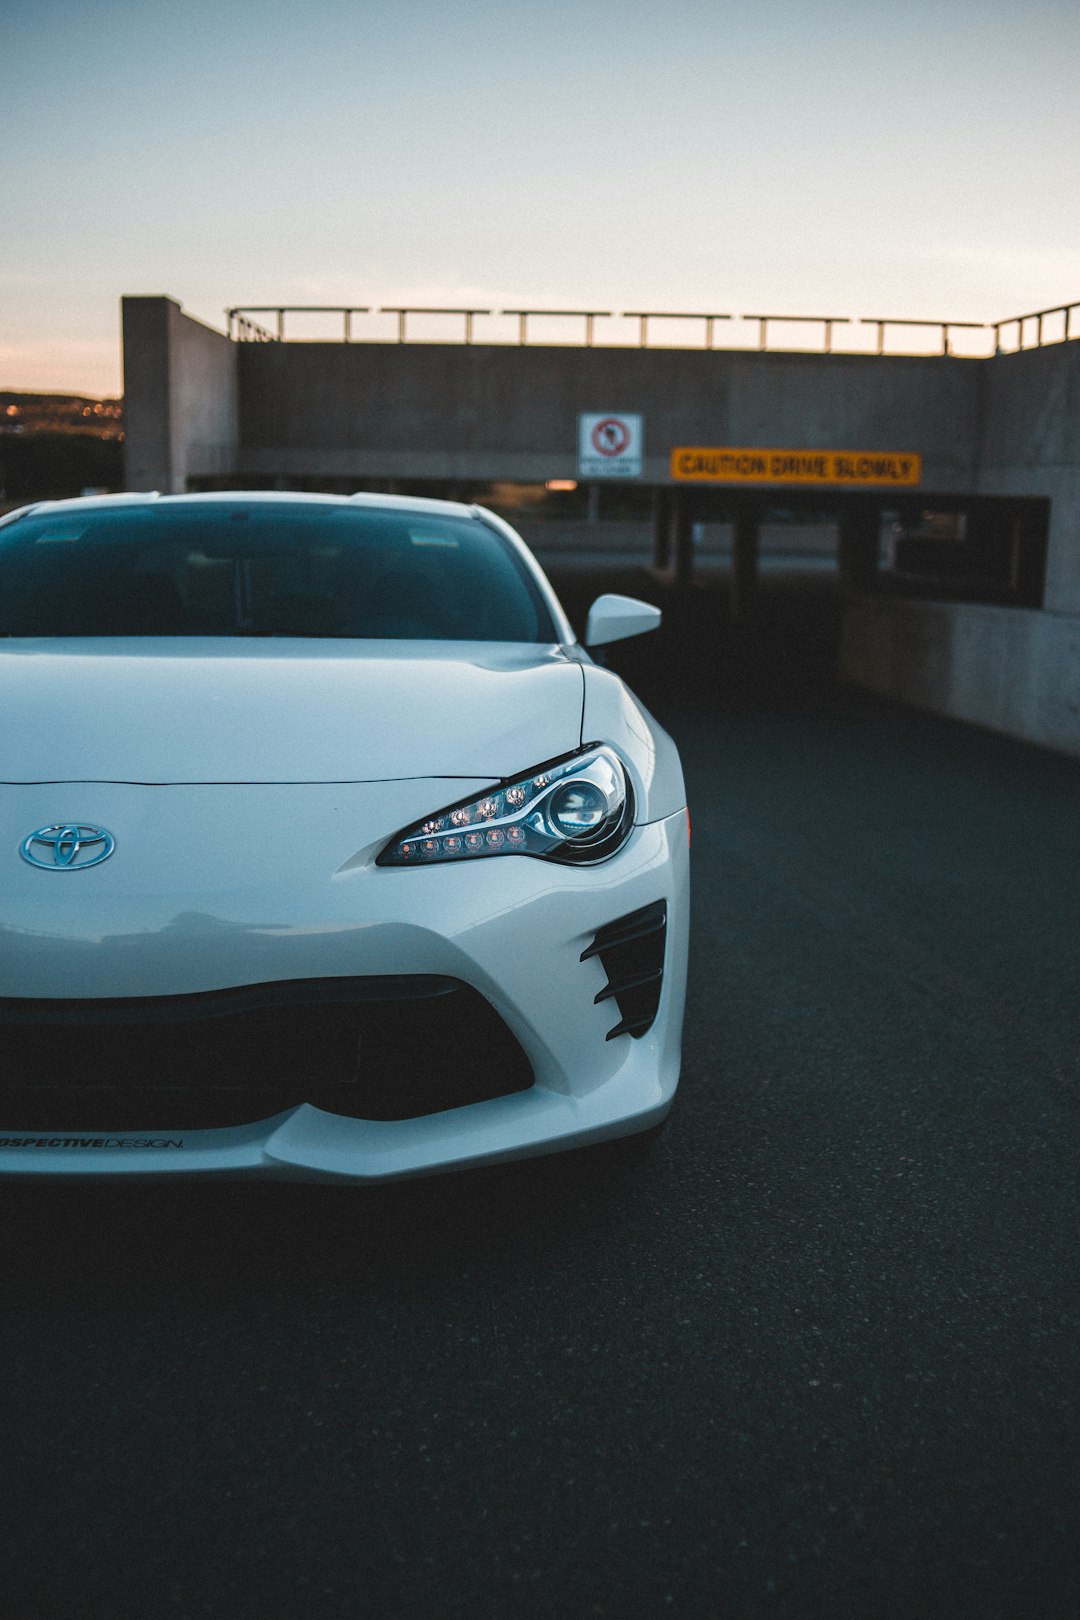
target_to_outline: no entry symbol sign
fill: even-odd
[[[595,425],[590,436],[592,445],[598,453],[608,457],[617,456],[625,451],[630,441],[630,431],[625,421],[618,417],[606,417]]]
[[[640,477],[642,470],[643,435],[643,419],[640,414],[608,412],[579,415],[578,476],[590,479],[607,477],[622,478]]]

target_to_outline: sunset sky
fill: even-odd
[[[225,305],[251,303],[416,303],[793,312],[993,319],[1080,297],[1077,107],[1080,100],[1080,3],[1068,0],[789,0],[661,6],[588,0],[373,0],[152,7],[140,0],[3,0],[4,228],[0,246],[0,387],[115,392],[119,389],[118,301],[122,293],[173,294],[191,314],[221,326]]]

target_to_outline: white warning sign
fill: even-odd
[[[579,422],[578,476],[583,479],[640,477],[642,472],[643,446],[643,418],[641,414],[609,413],[580,414]]]

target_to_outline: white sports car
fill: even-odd
[[[687,953],[689,824],[677,750],[623,683],[579,645],[542,570],[510,526],[484,509],[426,499],[235,493],[168,497],[133,495],[34,504],[0,521],[0,1169],[22,1174],[221,1175],[367,1182],[576,1147],[654,1127],[666,1116],[678,1081]],[[659,610],[625,597],[602,596],[590,611],[587,647],[653,629]]]

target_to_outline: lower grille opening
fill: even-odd
[[[597,1003],[615,999],[621,1019],[606,1035],[608,1041],[626,1033],[638,1039],[650,1028],[657,1014],[663,979],[667,916],[666,901],[659,901],[623,917],[599,930],[592,943],[581,955],[582,961],[598,956],[608,976],[608,983],[594,998]]]
[[[347,1117],[381,1120],[409,1119],[529,1089],[534,1079],[526,1054],[500,1017],[480,993],[450,978],[326,980],[257,986],[206,995],[107,1002],[0,1002],[0,1127],[8,1129],[70,1130],[193,1129],[245,1124],[309,1103]]]

